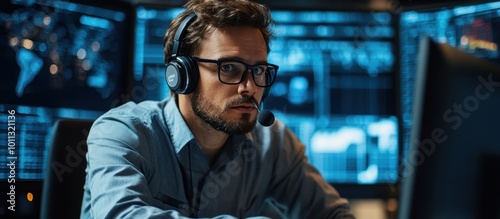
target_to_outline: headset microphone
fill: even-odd
[[[252,100],[251,100],[255,107],[258,111],[258,114],[257,119],[259,123],[260,124],[267,127],[272,125],[273,124],[275,120],[275,116],[274,115],[271,111],[267,110],[263,110],[261,111],[255,100],[252,97]]]

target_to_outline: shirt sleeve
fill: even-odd
[[[90,192],[90,208],[86,209],[91,218],[169,218],[180,219],[189,218],[182,215],[179,210],[174,208],[168,209],[158,200],[154,198],[148,186],[148,176],[151,170],[147,155],[147,149],[144,144],[148,137],[144,132],[144,127],[140,125],[145,121],[139,121],[136,117],[123,114],[109,114],[97,120],[96,120],[89,134],[87,144],[88,142],[86,187]],[[213,218],[222,219],[232,219],[235,217],[228,215],[221,215]]]
[[[288,128],[284,128],[280,141],[277,145],[271,146],[279,149],[275,155],[276,159],[274,175],[269,192],[274,200],[285,208],[288,215],[292,218],[332,218],[339,219],[350,218],[355,218],[351,211],[347,200],[341,197],[335,189],[329,184],[324,179],[315,167],[308,163],[304,154],[305,150],[304,146],[300,141]]]

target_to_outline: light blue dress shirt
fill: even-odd
[[[269,127],[257,126],[247,134],[230,136],[214,163],[210,165],[206,156],[183,119],[173,98],[172,99],[160,101],[145,101],[138,104],[130,102],[107,112],[95,121],[88,137],[87,172],[81,216],[83,218],[205,218],[244,218],[261,216],[267,202],[277,203],[286,215],[290,218],[353,218],[347,201],[339,196],[336,190],[323,179],[315,168],[308,163],[304,154],[305,147],[291,131],[279,120]]]

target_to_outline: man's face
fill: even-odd
[[[259,103],[262,96],[263,88],[256,86],[250,71],[240,84],[234,85],[229,85],[221,83],[218,78],[218,67],[216,63],[198,62],[200,73],[200,77],[198,88],[190,96],[192,110],[197,116],[217,130],[225,132],[229,134],[242,134],[251,131],[256,124],[257,111],[250,100],[253,98]],[[230,59],[242,61],[248,64],[254,64],[267,61],[267,46],[261,33],[257,28],[243,27],[231,27],[227,28],[217,29],[206,37],[201,45],[201,47],[198,57],[208,59]]]

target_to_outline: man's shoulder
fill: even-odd
[[[163,109],[165,104],[166,104],[167,100],[159,101],[154,101],[146,100],[148,101],[137,102],[128,102],[120,106],[114,108],[108,111],[99,117],[96,121],[96,123],[106,123],[107,125],[111,125],[115,123],[125,124],[128,126],[148,126],[153,123],[161,121]]]
[[[110,117],[108,116],[114,117],[118,116],[127,117],[138,118],[142,120],[150,118],[154,115],[161,114],[164,105],[167,101],[157,101],[148,100],[140,102],[133,102],[131,101],[110,110],[100,117]]]
[[[120,139],[120,141],[127,142],[132,141],[139,136],[151,136],[153,132],[163,125],[162,113],[164,105],[166,101],[143,101],[138,103],[132,102],[128,102],[122,105],[112,109],[97,118],[91,129],[89,137],[91,138],[108,138],[112,136],[116,139]]]

